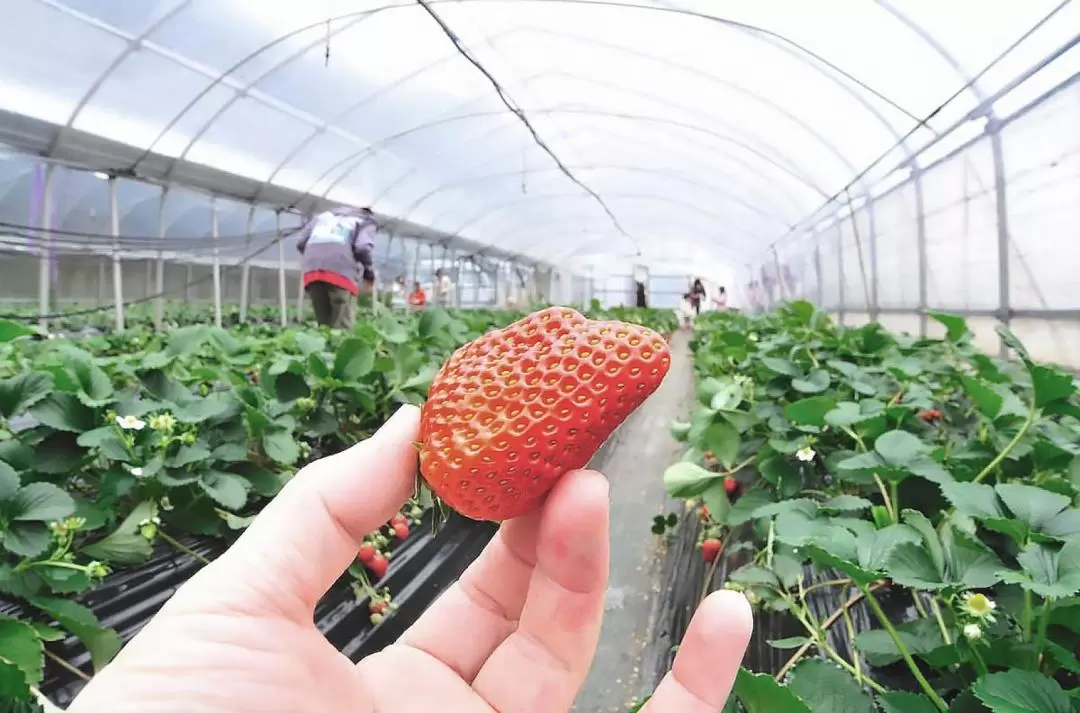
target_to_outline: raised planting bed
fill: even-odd
[[[979,353],[962,318],[931,313],[944,329],[945,339],[921,339],[889,333],[877,324],[842,328],[808,303],[796,301],[768,315],[710,314],[699,319],[693,344],[699,403],[689,422],[673,425],[673,435],[687,444],[686,456],[664,474],[669,493],[691,503],[691,510],[676,526],[680,542],[670,556],[696,560],[693,565],[671,563],[675,603],[719,586],[744,591],[756,608],[756,634],[726,711],[811,713],[846,711],[996,713],[1080,712],[1080,508],[1080,413],[1073,376],[1030,360],[1022,344],[1004,327],[999,332],[1015,358],[1005,361]],[[684,606],[673,606],[669,636],[675,642],[686,626]],[[714,571],[703,570],[701,542],[708,539],[707,551],[723,548]]]
[[[456,347],[520,316],[508,313],[430,309],[417,313],[380,312],[364,317],[349,334],[311,327],[250,326],[228,331],[197,324],[158,334],[141,329],[81,339],[49,338],[24,324],[0,320],[0,672],[6,682],[0,702],[29,701],[32,688],[41,688],[66,702],[85,676],[102,667],[196,569],[222,551],[303,464],[367,438],[402,403],[422,404],[433,374]],[[380,563],[356,563],[320,607],[319,620],[331,641],[356,658],[393,641],[482,548],[494,529],[483,524],[452,522],[432,541],[419,502],[405,505],[398,528],[386,526],[366,537],[367,543],[392,555],[389,573],[383,578]],[[388,589],[399,606],[373,628],[363,582]],[[675,316],[664,311],[634,310],[619,314],[668,332]]]

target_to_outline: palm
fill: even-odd
[[[596,473],[569,473],[558,484],[541,511],[505,523],[493,541],[463,575],[404,635],[401,641],[355,665],[333,648],[312,623],[315,603],[354,557],[361,534],[386,521],[408,496],[416,466],[416,410],[404,407],[375,437],[353,449],[315,463],[294,479],[229,551],[181,588],[161,612],[77,698],[69,713],[182,711],[192,713],[419,711],[568,711],[584,679],[596,649],[608,572],[608,506],[606,481]],[[696,617],[676,659],[674,673],[662,683],[649,708],[700,713],[721,709],[749,636],[745,599],[733,609],[723,596],[708,601]]]

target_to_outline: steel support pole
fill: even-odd
[[[169,186],[165,184],[162,188],[159,202],[158,221],[158,237],[161,244],[158,251],[156,261],[156,269],[154,293],[156,295],[154,300],[155,304],[154,324],[155,330],[162,331],[164,320],[164,291],[165,277],[164,242],[166,235],[166,219],[165,215],[167,200],[169,192]]]
[[[280,323],[282,327],[287,326],[288,320],[287,291],[285,264],[285,245],[281,235],[281,211],[275,211],[275,239],[277,240],[278,264],[278,284],[280,319]]]
[[[917,310],[919,317],[919,331],[920,337],[925,337],[927,333],[928,285],[928,264],[926,227],[923,190],[921,178],[922,170],[917,167],[912,167],[912,179],[915,195],[915,202],[917,235],[918,295]]]
[[[123,332],[125,328],[125,320],[123,296],[123,278],[122,263],[120,255],[119,232],[119,215],[117,193],[117,178],[113,175],[108,181],[110,220],[110,232],[113,238],[112,264],[114,301],[115,309],[115,328],[117,332]]]
[[[213,293],[214,317],[215,325],[220,328],[223,326],[222,311],[222,292],[219,247],[219,220],[216,197],[211,197],[211,232],[212,244],[212,271]]]
[[[458,257],[456,246],[450,250],[451,265],[454,275],[455,284],[458,285],[458,289],[455,289],[453,295],[453,307],[460,310],[461,304],[461,268]]]
[[[771,250],[774,260],[774,265],[776,270],[777,282],[779,291],[780,302],[784,302],[786,298],[786,293],[785,284],[777,249],[774,245]]]
[[[251,268],[249,256],[253,239],[253,235],[256,205],[252,204],[249,208],[246,224],[245,235],[245,247],[243,255],[241,278],[241,288],[239,312],[239,320],[241,324],[246,323],[250,298],[250,286]]]
[[[815,301],[818,306],[824,309],[824,292],[822,276],[821,251],[821,235],[815,232],[814,235],[814,261],[815,279],[816,283],[815,288],[816,297]]]
[[[45,166],[43,189],[40,210],[38,242],[40,250],[38,287],[39,291],[39,324],[42,329],[47,329],[49,324],[47,316],[50,312],[50,293],[51,271],[50,238],[52,227],[52,195],[54,167],[51,163]]]
[[[995,193],[997,228],[998,284],[999,294],[999,311],[998,318],[1002,324],[1009,327],[1012,316],[1011,293],[1010,256],[1011,239],[1010,235],[1005,162],[1000,133],[1001,123],[995,118],[991,118],[986,129],[990,139],[995,179]],[[1000,347],[1000,356],[1005,359],[1008,355],[1008,349],[1002,341]]]
[[[839,217],[835,223],[838,278],[837,282],[838,290],[838,305],[837,310],[839,322],[842,326],[845,322],[846,293],[843,254],[843,234]]]
[[[873,197],[868,191],[866,205],[868,214],[870,274],[870,291],[871,303],[868,307],[871,321],[877,321],[879,314],[879,288],[878,257],[876,231],[876,222]]]

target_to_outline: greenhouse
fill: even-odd
[[[1080,252],[1080,3],[1069,0],[756,0],[0,0],[0,711],[600,711],[658,713],[1080,713],[1080,282],[1070,276]]]

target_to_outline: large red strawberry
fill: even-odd
[[[489,333],[457,350],[435,376],[421,418],[420,472],[434,494],[459,513],[477,520],[504,520],[522,515],[537,507],[542,498],[565,472],[583,467],[615,429],[658,388],[670,365],[670,352],[664,339],[651,329],[615,321],[593,321],[566,307],[553,307],[535,313],[506,327]]]

